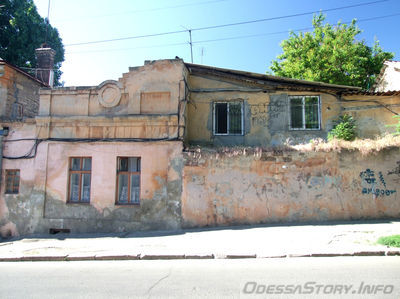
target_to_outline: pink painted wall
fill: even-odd
[[[38,147],[37,153],[34,159],[3,160],[3,182],[6,169],[20,169],[20,193],[15,195],[4,194],[4,183],[0,195],[0,232],[2,236],[36,233],[48,233],[50,228],[69,229],[73,232],[114,232],[150,229],[175,229],[180,227],[180,196],[181,186],[182,146],[181,141],[145,142],[105,142],[87,143],[55,142],[43,141]],[[116,205],[116,174],[117,160],[118,156],[141,157],[141,181],[140,204],[126,206]],[[90,204],[67,203],[67,198],[69,157],[92,157]],[[28,153],[34,143],[32,140],[21,142],[5,142],[4,156],[20,156]],[[36,125],[25,125],[14,126],[7,139],[34,138]]]

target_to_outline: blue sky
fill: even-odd
[[[330,11],[326,12],[327,22],[335,24],[339,21],[347,22],[355,18],[361,21],[357,24],[364,31],[359,37],[372,46],[375,38],[379,40],[384,50],[396,53],[395,60],[400,60],[400,41],[399,37],[400,11],[400,0],[389,0],[381,2],[377,0],[255,0],[156,0],[148,1],[122,0],[50,0],[50,24],[58,29],[66,50],[62,79],[66,86],[79,85],[97,85],[108,79],[117,79],[132,66],[142,66],[145,60],[152,60],[179,57],[191,63],[189,32],[84,45],[70,45],[73,44],[176,31],[277,17],[374,2],[368,5]],[[311,27],[312,13],[300,16],[206,30],[192,30],[194,63],[261,73],[265,73],[269,68],[271,62],[281,51],[280,42],[289,37],[289,31]],[[43,17],[47,17],[48,0],[34,0],[39,12]]]

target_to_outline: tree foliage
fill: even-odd
[[[47,41],[46,38],[46,31],[47,21],[38,14],[36,7],[32,0],[4,0],[0,2],[4,6],[0,8],[0,57],[5,60],[19,67],[26,68],[33,68],[37,67],[35,53],[35,49],[40,47],[44,43],[56,51],[55,60],[55,84],[59,86],[61,73],[60,69],[61,64],[64,60],[64,48],[60,37],[56,28],[49,25],[47,29]]]
[[[297,34],[291,31],[289,38],[281,43],[283,53],[277,57],[277,60],[272,61],[271,69],[275,75],[286,77],[337,84],[355,86],[366,88],[371,87],[385,60],[390,59],[394,57],[393,53],[383,51],[377,40],[372,47],[367,46],[364,40],[357,40],[356,38],[361,32],[354,19],[348,26],[339,22],[336,27],[324,22],[326,16],[320,13],[319,15],[314,15],[312,22],[313,28],[312,32],[301,33]]]

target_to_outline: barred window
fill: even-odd
[[[141,165],[141,161],[140,157],[117,157],[117,193],[116,204],[140,204],[140,179]]]
[[[91,174],[91,157],[71,157],[69,162],[69,172],[68,203],[90,203]]]
[[[5,189],[5,193],[8,194],[18,194],[19,192],[20,174],[20,170],[12,169],[14,170],[6,170],[6,176],[5,181],[6,179]]]
[[[290,129],[297,130],[320,130],[320,100],[318,96],[294,96],[289,98],[290,104]]]
[[[231,103],[223,102],[215,102],[214,105],[214,135],[243,135],[243,102],[229,102]]]

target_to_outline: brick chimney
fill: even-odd
[[[56,52],[45,44],[43,44],[42,47],[35,50],[37,61],[37,63],[36,78],[40,80],[51,87],[53,87],[54,79],[54,57]]]

